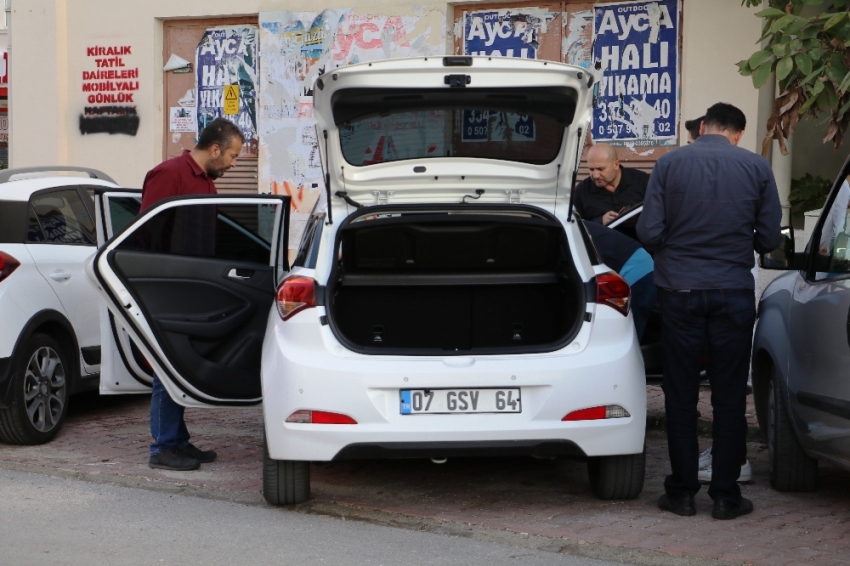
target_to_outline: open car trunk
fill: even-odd
[[[396,208],[385,206],[362,209],[343,224],[337,236],[338,262],[329,281],[327,307],[330,325],[339,340],[353,351],[370,354],[455,355],[543,352],[562,348],[577,334],[585,311],[585,288],[574,267],[562,225],[556,218],[538,209],[520,205],[469,205]]]

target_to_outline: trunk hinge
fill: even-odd
[[[394,195],[394,191],[384,191],[386,192],[378,191],[372,191],[372,194],[375,195],[378,205],[388,204],[390,196]]]
[[[509,204],[521,204],[522,200],[522,196],[527,190],[505,190],[505,192],[509,197]]]

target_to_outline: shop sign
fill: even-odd
[[[133,64],[133,47],[129,45],[96,45],[86,47],[86,56],[87,68],[82,71],[82,91],[85,101],[84,109],[79,118],[80,133],[84,135],[98,133],[121,134],[135,136],[139,126],[139,117],[136,110],[136,98],[140,89],[139,68]]]
[[[657,0],[620,2],[594,5],[594,38],[593,57],[597,65],[601,65],[602,75],[595,92],[592,135],[595,142],[606,141],[614,145],[634,147],[677,145],[679,66],[679,28],[680,0]]]

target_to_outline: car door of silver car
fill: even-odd
[[[850,200],[850,186],[845,180],[834,193],[818,224],[809,247],[809,270],[805,275],[797,278],[790,309],[789,342],[789,395],[792,415],[802,436],[801,440],[807,448],[828,454],[850,454],[850,345],[850,216],[847,211]]]

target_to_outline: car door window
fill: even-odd
[[[31,198],[29,227],[27,232],[28,242],[73,245],[96,245],[95,225],[89,212],[80,195],[75,188],[69,188],[36,194]]]
[[[840,189],[828,212],[823,224],[818,244],[816,266],[816,280],[820,280],[833,277],[845,276],[850,273],[850,217],[848,217],[848,207],[850,207],[850,184],[845,180]]]
[[[148,252],[180,255],[257,263],[268,265],[271,246],[271,224],[265,220],[272,205],[230,205],[200,204],[173,208],[159,213],[137,229],[132,238],[126,239],[118,248],[128,250],[143,250]],[[123,206],[117,201],[115,206]]]

